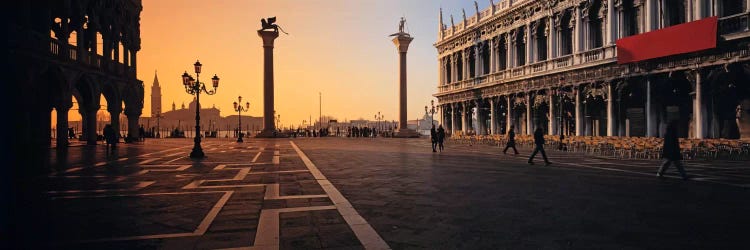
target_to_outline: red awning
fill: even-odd
[[[673,26],[658,30],[623,38],[616,41],[618,60],[618,64],[634,62],[667,56],[704,50],[716,47],[717,39],[717,29],[718,17],[714,16],[696,21]]]

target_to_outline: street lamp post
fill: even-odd
[[[202,92],[208,95],[213,95],[215,94],[219,84],[219,78],[216,74],[211,78],[213,89],[211,90],[207,90],[205,84],[199,81],[199,77],[202,65],[199,61],[195,61],[194,68],[196,75],[195,79],[185,71],[185,72],[182,76],[183,84],[187,93],[196,96],[196,118],[194,146],[190,154],[190,158],[203,158],[205,155],[200,145],[201,141],[200,128],[200,94]]]
[[[243,107],[241,103],[242,96],[238,96],[238,101],[233,103],[235,111],[239,112],[238,113],[238,137],[237,142],[243,142],[243,135],[241,131],[241,112],[244,111],[248,111],[249,109],[249,102],[246,102],[246,105]]]
[[[160,122],[161,114],[159,109],[157,109],[157,115],[156,113],[157,123],[157,128],[156,137],[159,138],[160,138]]]
[[[431,125],[435,126],[434,125],[434,113],[436,112],[434,104],[434,100],[431,100],[430,108],[428,110],[428,106],[425,106],[425,111],[426,113],[430,113],[431,123]]]

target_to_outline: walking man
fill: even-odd
[[[510,148],[512,148],[515,153],[515,155],[518,155],[519,154],[516,148],[515,143],[515,136],[514,127],[515,126],[511,125],[508,134],[508,140],[505,148],[503,151],[504,154],[506,154],[507,150]]]
[[[437,132],[438,146],[440,152],[442,152],[444,148],[443,144],[444,142],[445,135],[445,131],[442,125],[439,125]]]
[[[437,132],[435,128],[434,123],[431,127],[430,134],[432,148],[432,152],[437,152],[436,149],[436,148],[438,141]]]
[[[676,121],[671,121],[667,126],[664,137],[663,152],[662,158],[664,158],[664,161],[657,173],[657,177],[663,178],[663,174],[669,166],[669,165],[673,163],[677,169],[684,180],[688,179],[687,175],[683,167],[681,162],[682,158],[679,142],[677,135],[676,126]]]
[[[544,133],[540,126],[537,126],[536,131],[535,129],[534,136],[535,148],[528,161],[529,164],[534,165],[533,160],[536,154],[540,152],[541,152],[542,155],[545,162],[545,166],[549,166],[551,164],[548,159],[546,155],[546,153],[544,149]]]

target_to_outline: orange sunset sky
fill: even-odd
[[[210,79],[215,73],[221,78],[218,94],[210,96],[201,95],[202,107],[217,106],[223,116],[235,114],[231,105],[240,95],[251,103],[249,115],[262,116],[263,51],[261,39],[256,32],[260,27],[260,19],[277,15],[277,22],[289,35],[282,34],[276,39],[274,52],[275,70],[275,108],[281,116],[281,126],[298,125],[312,116],[315,121],[318,116],[318,92],[322,93],[322,114],[337,117],[341,121],[361,118],[370,119],[378,112],[384,114],[386,120],[397,120],[398,104],[398,55],[389,35],[396,32],[400,16],[407,18],[407,31],[415,38],[410,47],[408,55],[408,119],[416,119],[424,114],[424,106],[428,104],[436,90],[438,68],[435,44],[438,27],[438,13],[441,6],[444,11],[444,23],[451,24],[449,15],[453,14],[457,24],[461,19],[461,8],[465,8],[468,16],[474,15],[474,1],[386,0],[217,0],[208,1],[186,0],[144,0],[141,16],[141,30],[142,48],[138,53],[138,78],[144,82],[145,90],[143,117],[151,116],[151,88],[156,70],[162,89],[162,111],[169,111],[173,101],[180,107],[182,103],[188,104],[194,98],[183,90],[180,75],[185,71],[194,74],[192,65],[198,58],[203,65],[201,80],[210,83]],[[76,111],[70,111],[71,120],[80,120]],[[489,0],[479,2],[480,9],[486,8],[489,4]]]

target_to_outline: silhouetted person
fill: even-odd
[[[430,134],[432,148],[432,152],[437,152],[436,148],[438,140],[437,136],[437,132],[435,128],[434,123],[431,127]]]
[[[543,147],[545,142],[544,137],[544,133],[540,126],[538,126],[535,131],[534,134],[534,138],[535,148],[528,161],[529,164],[534,165],[533,160],[536,154],[540,152],[541,152],[542,155],[545,162],[545,165],[549,165],[551,164],[548,159],[545,152]]]
[[[145,141],[145,130],[142,125],[140,125],[139,130],[139,141]]]
[[[106,124],[103,130],[103,132],[105,139],[107,152],[111,147],[111,149],[115,149],[117,142],[117,136],[115,131],[111,124]]]
[[[507,150],[510,148],[512,148],[515,154],[518,155],[519,154],[516,148],[515,143],[516,145],[515,136],[514,127],[515,126],[511,125],[508,134],[508,141],[507,141],[505,149],[504,148],[503,153],[506,154]]]
[[[683,179],[683,180],[687,180],[688,178],[683,167],[681,162],[682,158],[679,142],[676,129],[676,121],[673,121],[668,124],[665,132],[663,148],[663,153],[662,158],[665,159],[657,174],[658,177],[662,178],[664,173],[671,163],[673,163],[679,172]]]
[[[442,152],[444,148],[444,144],[443,146],[445,135],[445,131],[441,124],[439,126],[437,130],[438,147],[440,152]]]
[[[69,127],[71,128],[68,128],[68,133],[69,139],[75,139],[75,133],[73,127]]]

